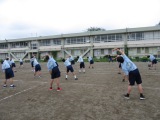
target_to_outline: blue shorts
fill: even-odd
[[[16,63],[12,63],[12,66],[11,64],[12,68],[17,66],[14,64]]]
[[[31,63],[31,67],[34,67],[33,63],[35,62],[33,60]]]
[[[152,64],[157,64],[157,60],[155,58],[152,62]]]
[[[35,72],[40,71],[41,71],[41,67],[38,63],[35,67]]]
[[[71,65],[74,65],[75,63],[75,61],[73,59],[71,62]]]
[[[90,64],[94,64],[94,61],[92,60],[90,60]]]
[[[14,76],[13,70],[10,68],[6,69],[5,70],[5,78],[8,79],[15,77]]]
[[[69,71],[74,72],[73,68],[70,64],[68,67],[67,65],[67,74]]]
[[[20,65],[23,65],[23,62],[20,62]]]
[[[59,78],[60,76],[60,72],[58,67],[57,66],[52,69],[51,79]]]
[[[80,68],[85,68],[85,66],[84,62],[80,62]]]
[[[141,84],[142,83],[141,76],[138,69],[136,69],[134,70],[129,72],[129,82],[131,86],[135,85],[135,81],[137,84]]]

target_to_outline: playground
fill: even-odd
[[[46,63],[42,62],[44,63],[40,63],[42,68],[42,78],[38,77],[34,78],[30,63],[24,63],[24,68],[18,68],[20,63],[16,63],[17,66],[14,79],[15,88],[3,88],[4,75],[1,70],[0,75],[0,120],[159,120],[160,118],[160,63],[157,64],[157,70],[149,70],[146,62],[137,62],[135,63],[139,69],[142,79],[143,83],[142,84],[144,90],[145,100],[140,100],[138,90],[136,84],[132,89],[129,101],[122,96],[127,92],[128,81],[122,82],[122,74],[118,74],[118,63],[116,62],[111,63],[105,62],[95,62],[94,69],[88,69],[89,63],[87,62],[85,63],[86,67],[86,73],[79,73],[79,63],[74,64],[74,68],[78,78],[78,80],[74,80],[74,78],[71,73],[68,77],[68,80],[65,80],[65,68],[63,63],[59,63],[59,67],[61,72],[60,86],[61,84],[62,89],[60,92],[56,91],[56,86],[55,82],[52,91],[49,90],[50,79],[50,75],[47,70]]]

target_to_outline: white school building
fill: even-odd
[[[31,55],[34,54],[42,58],[45,54],[49,53],[50,54],[55,54],[58,58],[62,58],[66,56],[67,55],[71,55],[75,57],[79,55],[81,55],[85,57],[89,55],[97,57],[102,57],[106,55],[113,55],[117,54],[111,50],[114,48],[120,48],[124,49],[124,45],[128,47],[128,56],[133,57],[142,57],[146,55],[152,54],[156,56],[158,58],[160,58],[160,25],[148,27],[130,28],[120,29],[101,31],[90,31],[79,33],[64,34],[58,35],[45,36],[31,37],[26,38],[12,39],[0,40],[0,59],[3,59],[7,57],[11,57],[17,60],[21,58],[24,59],[30,59]]]

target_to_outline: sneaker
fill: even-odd
[[[7,87],[6,83],[4,86],[3,84],[3,88],[6,88]]]
[[[10,85],[10,88],[14,88],[16,86],[14,85]]]
[[[123,79],[122,82],[125,82],[125,79]]]
[[[75,80],[78,80],[78,78],[75,78]]]
[[[130,99],[129,96],[129,94],[125,94],[124,97],[124,98],[129,99]]]
[[[94,67],[91,68],[94,69]]]
[[[143,94],[140,95],[140,100],[144,100],[145,98]]]
[[[119,71],[118,74],[121,74]]]
[[[66,77],[65,80],[68,80]]]
[[[51,88],[50,86],[49,90],[53,90],[52,86]]]
[[[58,86],[57,91],[60,91],[63,90],[59,87]]]

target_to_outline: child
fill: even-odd
[[[33,63],[34,69],[35,67],[34,78],[38,73],[39,78],[41,78],[41,67],[36,58],[35,57]]]
[[[20,64],[19,68],[20,67],[22,66],[23,68],[23,60],[20,58],[19,60]]]
[[[114,61],[112,59],[112,58],[109,54],[108,57],[109,63]]]
[[[121,65],[120,61],[119,63],[118,61],[118,74],[119,74],[123,73],[122,75],[123,77],[122,82],[126,82],[125,81],[126,77],[125,79],[125,74],[120,70],[122,70]],[[117,60],[117,57],[121,56],[121,54],[118,50],[116,53],[117,54],[116,58],[113,58]],[[115,48],[119,50],[121,49],[119,48]],[[113,51],[115,50],[114,48]]]
[[[34,65],[33,64],[34,60],[34,56],[31,56],[30,62],[31,64],[32,70],[34,73]]]
[[[143,91],[141,83],[142,83],[141,77],[139,71],[137,67],[124,53],[125,52],[123,52],[119,49],[113,49],[119,51],[121,54],[122,55],[117,57],[117,61],[121,63],[122,70],[123,70],[125,74],[129,81],[128,90],[127,94],[126,94],[123,96],[127,99],[129,99],[129,97],[131,90],[132,87],[135,83],[136,82],[138,86],[138,88],[140,95],[140,100],[144,100],[145,98],[143,94]]]
[[[155,67],[154,68],[156,71],[156,66],[157,62],[156,58],[152,55],[148,55],[147,57],[149,58],[151,62],[151,66],[148,68],[151,69],[151,67]]]
[[[77,79],[75,72],[74,74],[74,70],[69,60],[69,58],[65,59],[67,60],[63,59],[61,60],[63,61],[65,66],[66,66],[66,81],[68,79],[68,75],[69,71],[73,74],[75,80],[78,80],[78,77]]]
[[[48,55],[45,56],[46,61],[48,61],[47,66],[49,72],[51,76],[51,79],[49,91],[50,90],[54,89],[52,87],[54,80],[56,80],[57,87],[57,91],[63,90],[60,88],[60,82],[59,84],[60,76],[60,72],[55,60],[53,60],[53,58]]]
[[[14,76],[13,70],[11,68],[8,62],[6,61],[8,60],[4,60],[3,62],[2,60],[2,69],[5,73],[5,77],[6,81],[5,79],[3,87],[6,88],[7,86],[7,80],[10,80],[10,87],[13,88],[16,86],[13,84],[13,79],[12,79]]]
[[[71,56],[69,56],[69,60],[71,63],[71,65],[74,65],[75,63],[74,58]]]
[[[80,73],[83,67],[83,73],[85,73],[85,66],[82,56],[77,56],[78,60],[77,62],[80,62],[80,69],[79,71]]]
[[[17,72],[15,68],[16,68],[16,66],[13,58],[10,59],[11,67],[14,71],[15,72]]]
[[[87,57],[90,64],[89,67],[90,69],[90,67],[95,68],[93,66],[94,62],[92,57],[90,56],[88,57]]]

